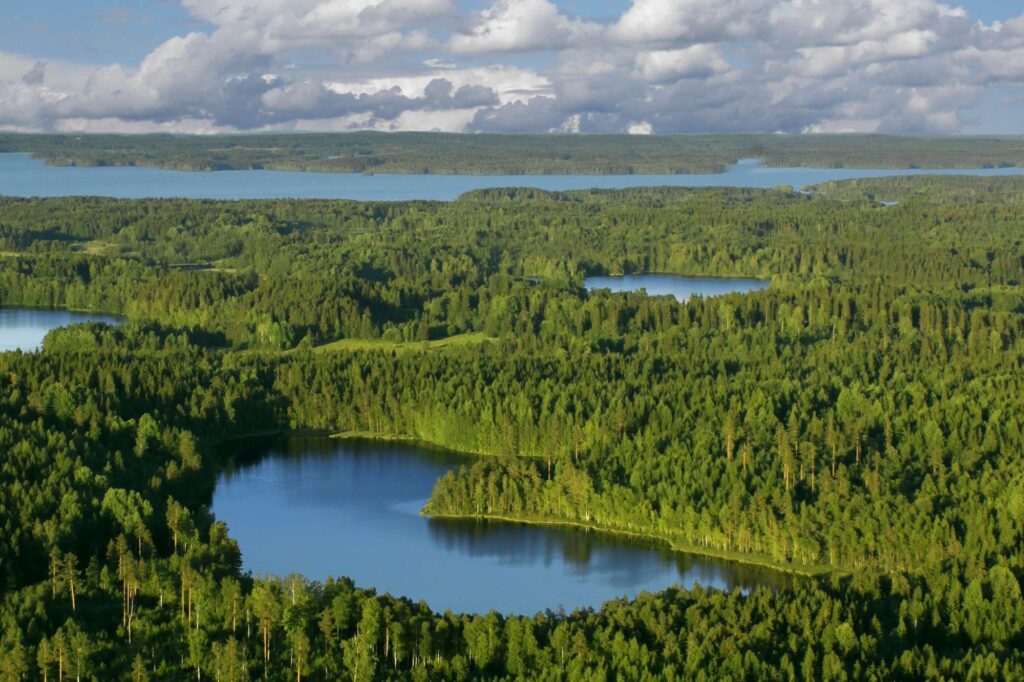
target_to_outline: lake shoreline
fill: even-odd
[[[727,550],[721,550],[681,542],[666,535],[640,530],[629,530],[615,527],[565,519],[537,517],[518,517],[509,515],[437,514],[426,512],[425,508],[418,513],[427,518],[442,520],[485,520],[530,526],[574,528],[656,543],[677,554],[698,556],[734,562],[743,565],[768,569],[789,575],[811,578],[816,578],[843,572],[838,568],[822,565],[806,565],[778,562],[763,555]],[[471,459],[500,457],[492,453],[459,449],[412,435],[361,431],[334,431],[322,429],[278,429],[217,439],[215,445],[261,437],[290,438],[325,438],[338,441],[358,441],[382,443],[399,443],[428,448]],[[542,459],[541,456],[515,455],[523,459]]]
[[[449,446],[417,436],[398,434],[382,433],[366,431],[343,431],[341,432],[329,433],[327,437],[333,440],[346,441],[346,440],[388,443],[403,443],[444,451],[451,454],[472,458],[494,458],[503,456],[498,454],[481,451],[468,450]],[[536,460],[545,458],[541,455],[518,454],[514,456],[519,459]]]
[[[122,311],[112,311],[100,309],[83,308],[75,307],[44,307],[18,304],[0,303],[0,310],[8,310],[32,312],[58,312],[79,313],[89,315],[104,316],[121,318],[121,321],[128,321],[128,317],[126,313]],[[28,252],[10,252],[4,255],[11,257],[18,257],[35,255]],[[71,324],[81,324],[72,322]]]
[[[342,574],[365,586],[461,613],[484,613],[490,610],[513,614],[541,612],[558,604],[570,609],[596,608],[610,600],[660,592],[674,586],[722,591],[784,590],[795,583],[798,574],[748,562],[729,561],[706,552],[686,554],[656,538],[618,531],[579,533],[566,524],[524,524],[511,519],[484,527],[452,521],[435,523],[420,513],[438,479],[459,468],[466,454],[400,435],[383,440],[360,431],[340,432],[334,440],[322,430],[269,429],[229,438],[244,445],[224,448],[216,468],[209,468],[210,497],[204,502],[216,520],[227,524],[243,555],[243,568],[259,575],[298,572],[316,579]],[[314,440],[268,440],[287,432],[318,435]],[[430,563],[429,571],[409,562],[410,555]]]
[[[704,547],[680,542],[667,536],[643,531],[631,530],[565,519],[503,515],[449,514],[434,514],[424,510],[419,513],[428,518],[440,520],[485,520],[533,526],[574,528],[632,538],[657,543],[676,553],[726,560],[749,566],[769,569],[796,576],[814,578],[839,573],[839,569],[823,565],[805,565],[777,562],[763,555]],[[396,434],[385,434],[363,431],[332,432],[328,437],[333,440],[356,440],[389,443],[403,443],[428,447],[471,458],[492,458],[500,456],[484,452],[457,449],[415,436]],[[532,459],[544,459],[540,456],[516,455],[517,458]]]
[[[777,562],[765,556],[727,550],[721,550],[677,542],[665,536],[641,531],[629,530],[579,521],[540,517],[518,517],[509,515],[475,514],[435,514],[423,510],[419,513],[425,517],[438,520],[469,521],[491,521],[529,526],[572,528],[599,533],[621,536],[656,543],[675,553],[683,555],[693,555],[728,561],[743,565],[767,569],[790,575],[806,578],[817,578],[842,573],[838,569],[822,565],[812,566]]]
[[[0,353],[9,352],[36,353],[43,351],[46,337],[56,330],[83,324],[103,324],[114,327],[121,325],[128,320],[123,315],[95,310],[84,310],[67,307],[36,307],[17,304],[1,303],[0,308]]]

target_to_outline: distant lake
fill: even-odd
[[[291,438],[268,445],[253,445],[239,460],[245,463],[219,477],[211,508],[218,519],[226,522],[242,550],[244,568],[258,575],[299,573],[319,581],[331,576],[350,576],[359,586],[424,601],[436,611],[534,613],[548,609],[598,606],[611,599],[679,584],[689,587],[695,583],[721,589],[781,586],[794,579],[783,573],[731,562],[672,552],[657,544],[576,529],[492,522],[427,519],[419,514],[438,478],[470,460],[462,456],[415,445],[311,438]]]
[[[53,329],[71,324],[89,322],[102,322],[110,324],[120,324],[119,318],[109,315],[53,310],[13,308],[0,308],[0,352],[13,350],[34,351],[40,348],[46,334]]]
[[[608,289],[614,292],[633,292],[645,290],[648,295],[656,296],[671,295],[681,302],[686,302],[695,295],[706,297],[719,296],[732,293],[746,293],[767,288],[771,282],[756,279],[688,277],[658,274],[643,274],[619,276],[594,276],[585,279],[584,286],[589,290]]]
[[[555,191],[586,189],[616,189],[652,186],[703,187],[718,186],[762,188],[790,185],[796,189],[833,180],[904,175],[943,174],[986,176],[1023,175],[1024,168],[1009,168],[976,170],[915,170],[766,168],[755,159],[742,160],[722,174],[702,175],[507,175],[497,176],[461,175],[366,175],[257,170],[243,171],[190,172],[137,167],[55,167],[22,153],[2,153],[0,157],[0,196],[101,196],[127,198],[265,199],[288,198],[348,199],[370,201],[429,200],[451,200],[471,190],[499,187],[529,187]]]

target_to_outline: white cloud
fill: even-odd
[[[448,43],[455,53],[490,53],[508,51],[555,50],[587,38],[596,36],[602,30],[597,25],[571,19],[560,12],[555,5],[547,0],[499,0],[482,12],[467,31],[456,33]]]
[[[285,3],[278,0],[182,0],[182,4],[195,18],[235,32],[247,32],[256,35],[267,52],[350,41],[360,44],[397,32],[404,28],[452,15],[454,11],[451,0],[289,0]]]
[[[646,80],[656,82],[665,82],[678,80],[684,78],[706,78],[729,70],[729,64],[719,48],[713,45],[698,44],[683,49],[642,52],[637,55],[636,64],[641,76]]]
[[[972,23],[963,11],[931,0],[788,0],[775,3],[769,12],[765,23],[776,40],[797,43],[804,46],[825,45],[849,45],[867,41],[885,41],[895,35],[929,31],[942,34],[962,36],[972,28]]]
[[[968,65],[978,83],[989,84],[996,82],[1003,82],[1024,83],[1024,47],[1005,50],[981,50],[974,48],[966,48],[958,53],[958,61]]]
[[[486,66],[462,69],[440,68],[435,67],[428,71],[420,73],[378,77],[355,81],[336,81],[327,83],[327,87],[338,93],[365,94],[395,88],[410,97],[423,97],[427,87],[434,79],[442,78],[449,81],[456,89],[468,86],[483,84],[495,91],[501,104],[522,101],[538,95],[552,94],[551,80],[533,70],[507,66]]]
[[[634,0],[632,7],[607,31],[613,40],[630,43],[669,42],[699,43],[751,37],[759,31],[759,19],[772,4],[771,0]]]
[[[879,132],[880,120],[832,119],[828,119],[812,125],[806,126],[801,132],[807,133],[828,134],[860,133],[867,134]]]
[[[103,133],[113,131],[126,134],[143,134],[166,133],[205,135],[226,134],[236,131],[232,126],[219,126],[206,119],[184,118],[161,122],[148,120],[129,120],[110,117],[106,118],[68,118],[59,120],[53,127],[53,132],[62,133]]]
[[[480,12],[467,13],[453,0],[180,0],[193,17],[212,27],[166,40],[137,64],[90,65],[0,52],[0,129],[222,132],[237,130],[345,130],[354,128],[589,132],[824,131],[850,130],[900,132],[957,131],[962,114],[990,89],[1024,84],[1024,15],[985,25],[957,6],[934,0],[635,0],[621,16],[604,24],[568,16],[554,0],[494,0]]]

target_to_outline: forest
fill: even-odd
[[[476,191],[453,202],[237,201],[0,198],[0,305],[111,312],[127,317],[120,327],[94,323],[53,330],[39,352],[0,354],[0,679],[219,680],[1015,680],[1024,676],[1024,243],[1024,180],[1017,178],[897,178],[832,184],[809,191],[664,188],[556,193],[519,189]],[[478,455],[474,463],[439,480],[425,511],[433,515],[569,523],[659,538],[681,550],[744,558],[812,576],[783,589],[726,592],[677,588],[574,612],[453,614],[336,578],[319,584],[298,576],[254,576],[242,570],[240,548],[208,509],[216,477],[231,461],[230,438],[268,430],[403,436]],[[770,278],[768,290],[691,301],[584,289],[586,275],[646,272]]]
[[[1024,136],[905,137],[874,135],[657,135],[533,135],[351,132],[333,133],[187,136],[165,135],[53,135],[0,133],[0,152],[28,152],[50,164],[65,166],[144,166],[193,171],[242,170],[256,169],[352,173],[527,175],[538,174],[627,174],[658,175],[719,173],[743,158],[761,158],[766,165],[780,167],[926,169],[1015,167],[1024,164]]]

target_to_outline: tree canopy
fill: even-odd
[[[1024,674],[1024,476],[1021,395],[1024,390],[1024,180],[914,178],[844,183],[813,192],[651,189],[605,192],[484,191],[447,203],[124,201],[100,199],[0,199],[0,304],[104,311],[127,316],[121,327],[94,323],[53,330],[38,353],[0,353],[0,678],[253,679],[1013,679]],[[225,438],[267,431],[314,430],[411,437],[480,455],[476,462],[439,480],[426,511],[441,515],[569,522],[661,538],[683,550],[743,556],[820,576],[783,589],[731,593],[676,589],[567,614],[445,614],[338,579],[315,585],[298,576],[256,577],[242,572],[239,547],[207,508],[216,476],[233,457]],[[689,301],[583,289],[585,275],[645,272],[771,278],[768,290]]]

